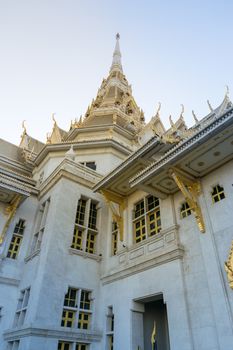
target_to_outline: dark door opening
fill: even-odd
[[[145,302],[144,307],[145,307],[145,311],[143,315],[144,346],[144,350],[152,350],[151,337],[153,331],[155,322],[156,327],[156,332],[157,350],[170,350],[169,338],[168,327],[167,315],[166,304],[165,305],[162,298],[158,300],[151,301],[149,302]]]

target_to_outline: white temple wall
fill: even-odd
[[[136,336],[140,329],[132,329],[132,312],[135,308],[134,301],[142,298],[151,297],[152,295],[163,294],[167,307],[171,350],[178,350],[183,349],[187,350],[192,349],[192,341],[189,329],[189,324],[187,310],[187,306],[185,302],[185,293],[183,284],[182,269],[179,259],[168,263],[145,270],[140,273],[132,275],[126,278],[119,279],[110,283],[103,285],[103,308],[106,318],[106,311],[109,306],[113,306],[114,320],[114,349],[118,350],[125,349],[134,350],[133,344],[135,345],[133,341],[134,336]],[[106,335],[103,338],[101,349],[105,349]]]
[[[201,180],[203,193],[199,198],[199,202],[202,209],[206,230],[203,235],[199,230],[195,218],[193,214],[183,219],[180,218],[180,209],[181,205],[184,201],[184,197],[180,192],[175,195],[175,205],[178,225],[180,226],[179,232],[181,241],[185,248],[184,265],[184,272],[191,326],[193,334],[194,344],[197,349],[215,349],[230,350],[233,342],[232,325],[232,298],[231,291],[226,280],[226,274],[224,268],[224,263],[227,258],[232,238],[232,233],[231,212],[233,208],[230,198],[232,195],[231,180],[232,164],[228,163]],[[218,184],[224,187],[226,198],[217,203],[213,203],[211,195],[212,187]]]

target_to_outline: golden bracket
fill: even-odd
[[[191,210],[194,214],[197,222],[198,227],[201,233],[205,233],[205,226],[202,213],[201,208],[198,202],[198,197],[201,193],[201,187],[200,182],[196,180],[192,180],[183,174],[178,170],[176,168],[173,168],[169,169],[169,174],[173,179],[184,196]]]
[[[111,210],[113,218],[117,223],[119,231],[120,239],[122,241],[123,241],[124,235],[124,224],[123,213],[126,207],[125,203],[125,199],[123,197],[119,196],[118,195],[106,190],[100,190],[101,194],[103,195]],[[112,207],[111,202],[118,204],[119,208],[119,213],[117,213],[113,206]]]
[[[232,242],[229,255],[228,259],[225,263],[225,270],[227,274],[228,281],[230,288],[232,288],[233,290],[233,240]]]
[[[6,233],[11,221],[14,216],[17,209],[20,203],[22,196],[18,195],[16,195],[10,204],[10,205],[7,206],[5,210],[5,214],[9,216],[8,217],[3,228],[2,232],[0,236],[0,245],[3,243]]]

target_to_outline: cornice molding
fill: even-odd
[[[39,190],[39,198],[43,197],[62,177],[66,178],[77,183],[77,182],[91,189],[95,183],[100,180],[102,176],[91,169],[88,168],[83,165],[68,159],[64,159],[59,165],[42,184]]]
[[[38,190],[33,186],[30,184],[26,183],[22,183],[22,182],[15,179],[6,175],[0,174],[0,186],[3,188],[7,189],[16,193],[19,193],[25,196],[29,196],[31,194],[38,194]]]
[[[21,281],[14,278],[12,278],[4,277],[0,276],[0,284],[5,284],[18,287],[20,282]]]
[[[55,328],[47,327],[49,328],[40,327],[26,326],[22,328],[18,328],[11,330],[6,330],[3,335],[5,341],[13,341],[25,337],[30,337],[32,336],[59,339],[64,339],[64,340],[77,342],[78,341],[84,341],[90,343],[96,341],[100,341],[102,337],[102,333],[98,331],[94,330],[81,330],[73,328],[68,329],[60,327],[59,328]]]
[[[157,235],[153,236],[142,242],[125,249],[124,251],[120,251],[117,255],[118,255],[119,262],[115,270],[116,271],[111,270],[101,277],[103,285],[111,283],[121,279],[126,278],[139,273],[155,267],[178,259],[182,259],[184,255],[184,247],[180,244],[179,239],[178,231],[179,227],[175,225],[163,230]]]
[[[133,151],[130,149],[125,147],[125,146],[113,139],[106,139],[108,138],[101,140],[79,141],[71,141],[65,142],[58,144],[49,144],[45,146],[37,156],[34,162],[35,165],[39,165],[42,161],[50,152],[59,151],[67,151],[69,150],[71,145],[73,145],[73,150],[85,148],[107,147],[111,146],[116,148],[118,150],[127,155],[128,155]]]

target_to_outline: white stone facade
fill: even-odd
[[[0,151],[0,229],[2,233],[2,243],[0,247],[0,349],[5,350],[110,350],[149,350],[152,327],[145,328],[145,319],[156,318],[158,333],[158,350],[233,350],[233,291],[230,287],[224,265],[228,257],[233,237],[232,215],[233,211],[233,162],[229,145],[233,144],[232,104],[215,110],[215,115],[203,119],[202,134],[207,126],[228,112],[229,117],[221,129],[214,129],[222,144],[226,141],[226,157],[220,151],[206,170],[197,174],[185,173],[183,164],[192,164],[186,160],[193,157],[202,165],[197,143],[183,155],[174,157],[173,164],[166,168],[165,162],[161,169],[166,173],[161,180],[160,175],[156,173],[156,162],[166,156],[170,149],[179,149],[179,143],[170,139],[177,137],[177,130],[185,133],[181,121],[175,131],[171,128],[166,134],[158,136],[153,130],[153,138],[142,146],[137,142],[138,132],[144,140],[150,139],[153,128],[144,126],[149,137],[143,134],[143,121],[138,108],[132,100],[125,105],[116,89],[126,86],[129,98],[130,90],[125,81],[118,84],[114,74],[124,80],[119,54],[119,41],[107,87],[111,90],[101,90],[83,125],[71,130],[63,141],[42,146],[37,152],[4,143]],[[136,243],[134,222],[135,204],[150,195],[158,197],[161,222],[161,231]],[[182,172],[181,179],[188,175],[188,181],[200,181],[201,189],[197,201],[203,217],[205,233],[200,232],[195,217],[198,213],[192,208],[192,215],[181,218],[180,209],[186,198],[183,192],[190,189],[188,184],[183,191],[170,179],[165,190],[160,185],[169,174],[171,169]],[[72,326],[61,326],[64,300],[69,288],[80,291],[87,291],[90,304],[88,330],[78,326],[79,298],[75,307],[75,320]],[[97,210],[96,232],[93,251],[85,252],[90,216],[86,217],[82,230],[82,249],[72,247],[77,209],[80,199],[86,200],[85,215],[90,212],[91,203],[95,203]],[[121,240],[118,226],[117,248],[114,255],[112,249],[112,226],[113,216],[110,201],[103,196],[104,191],[124,200],[124,209],[120,219],[123,223],[123,239]],[[160,334],[159,316],[149,312],[147,305],[160,300],[166,319],[166,337]],[[8,256],[16,225],[20,219],[24,220],[25,228],[18,248],[14,247],[16,256]],[[93,124],[98,129],[101,123],[99,102],[107,109],[103,125],[103,138],[93,139]],[[200,147],[211,155],[216,138],[207,135]],[[224,189],[225,198],[214,203],[212,196],[213,188],[218,185]],[[12,204],[19,194],[21,199],[11,218]],[[87,167],[81,162],[96,162],[96,171]],[[114,313],[114,329],[109,329],[108,320]],[[24,160],[17,156],[15,150],[29,154]],[[117,116],[112,112],[122,102],[122,109]],[[135,124],[132,123],[131,113],[135,113]],[[109,341],[113,333],[114,339],[112,348]],[[102,96],[106,92],[106,99],[101,103]],[[116,100],[112,100],[113,86]],[[199,125],[195,137],[198,142]],[[122,124],[124,120],[123,110],[125,114],[126,124]],[[126,128],[130,120],[131,130]],[[22,319],[16,324],[16,316]],[[194,134],[192,129],[187,138]],[[66,153],[73,145],[72,152]],[[120,204],[115,200],[115,207]],[[104,81],[102,89],[106,89]],[[126,107],[131,109],[128,114]]]

